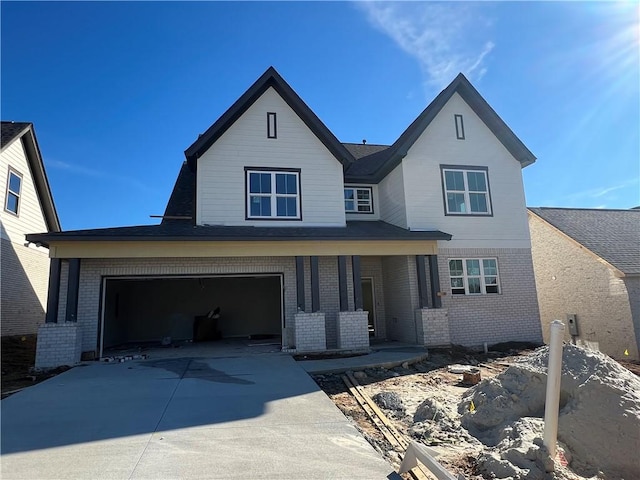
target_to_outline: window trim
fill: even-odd
[[[493,217],[493,208],[491,196],[491,191],[489,179],[488,167],[481,166],[459,165],[451,165],[441,164],[440,167],[441,175],[440,175],[442,191],[444,215],[446,216],[467,217]],[[486,194],[487,206],[488,212],[450,212],[448,208],[446,183],[445,180],[445,171],[464,171],[465,192],[464,190],[465,200],[465,205],[470,205],[469,198],[469,192],[467,184],[467,172],[471,171],[475,172],[480,171],[484,172],[487,189]]]
[[[267,139],[277,139],[277,117],[276,112],[267,112]],[[271,128],[273,125],[273,131]]]
[[[258,221],[303,221],[302,208],[301,174],[301,169],[291,168],[267,167],[244,167],[245,177],[245,220]],[[297,196],[297,209],[298,215],[295,217],[262,216],[258,217],[250,216],[250,202],[249,175],[251,172],[260,173],[269,173],[273,174],[282,173],[289,173],[296,174],[297,180],[297,187],[298,191]],[[271,193],[272,198],[276,198],[275,190]]]
[[[343,190],[350,189],[354,190],[354,206],[356,209],[358,205],[357,198],[357,190],[367,190],[369,193],[369,199],[370,211],[367,212],[354,210],[347,210],[345,206],[345,214],[360,214],[367,215],[374,214],[374,206],[373,191],[373,187],[369,186],[354,185],[348,184],[343,186]],[[343,201],[345,200],[343,197]]]
[[[498,257],[452,257],[447,259],[447,264],[449,276],[449,287],[452,297],[465,296],[501,295],[502,293],[498,261]],[[472,278],[480,278],[480,283],[481,293],[470,293],[469,288],[469,276],[467,270],[467,260],[476,260],[479,262],[481,270],[480,275],[471,275]],[[450,261],[462,260],[463,273],[462,276],[458,275],[451,275],[451,270]],[[453,292],[453,287],[451,284],[451,278],[462,278],[465,292],[462,294]],[[486,275],[484,269],[484,260],[491,260],[495,261],[496,271],[496,275]],[[492,277],[496,276],[496,282],[497,292],[487,292],[486,289],[487,286],[485,278],[487,276]]]
[[[465,138],[463,116],[462,114],[454,114],[454,119],[456,131],[456,138],[460,140],[464,140]]]
[[[7,173],[7,180],[6,184],[5,195],[4,210],[9,213],[18,217],[20,214],[22,195],[23,182],[24,178],[22,174],[15,169],[9,165]],[[20,182],[20,192],[15,192],[10,189],[10,182],[12,174],[19,178]],[[16,212],[8,208],[8,202],[10,194],[15,196],[17,199]]]

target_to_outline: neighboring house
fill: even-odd
[[[2,189],[2,207],[0,211],[1,248],[0,289],[0,329],[2,336],[32,334],[36,333],[39,325],[44,322],[48,288],[49,268],[48,249],[26,241],[25,234],[36,231],[51,232],[60,232],[60,225],[44,168],[33,125],[29,123],[2,121],[0,127],[1,140],[0,185]]]
[[[558,208],[529,208],[529,218],[534,266],[541,317],[545,341],[549,340],[549,323],[557,318],[566,324],[565,339],[593,346],[597,345],[599,350],[615,358],[625,358],[625,350],[630,358],[637,359],[640,345],[640,209],[622,210]]]
[[[228,110],[189,147],[161,224],[29,235],[30,240],[51,246],[52,263],[50,295],[60,301],[48,312],[44,335],[62,335],[55,350],[39,352],[39,365],[51,364],[50,357],[69,352],[68,362],[101,354],[105,348],[133,342],[206,338],[207,328],[225,336],[280,336],[285,351],[367,350],[371,339],[389,339],[429,346],[455,344],[472,346],[505,341],[542,341],[533,271],[521,169],[536,159],[461,74],[436,98],[392,145],[342,144],[336,138],[273,68],[269,68]],[[222,308],[218,323],[203,317],[217,307]]]

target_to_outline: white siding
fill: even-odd
[[[270,88],[224,133],[198,161],[197,182],[197,223],[221,225],[290,226],[312,225],[327,226],[345,226],[343,195],[343,167],[338,161],[278,94],[274,89]],[[301,168],[302,221],[245,220],[245,167]],[[267,112],[277,112],[277,139],[267,139]]]
[[[379,191],[381,219],[392,224],[403,228],[407,228],[407,219],[405,199],[405,193],[403,165],[401,163],[381,181],[379,185]]]
[[[345,187],[366,187],[371,188],[372,192],[373,209],[373,213],[369,214],[359,213],[346,213],[346,217],[347,221],[352,220],[360,220],[369,221],[380,220],[380,201],[378,191],[378,185],[374,184],[353,184],[345,184]]]
[[[454,95],[411,148],[402,163],[408,225],[411,230],[424,230],[437,229],[453,235],[453,241],[440,243],[448,248],[530,248],[523,183],[520,163],[513,157],[459,95]],[[487,166],[493,216],[445,216],[440,164],[451,165]],[[457,140],[454,118],[454,114],[463,114],[465,140]]]
[[[42,211],[24,149],[21,140],[17,139],[1,152],[0,173],[0,180],[1,196],[0,217],[2,224],[2,238],[7,239],[14,243],[25,244],[25,234],[46,232],[47,228],[44,216]],[[6,199],[8,170],[9,166],[20,173],[22,177],[19,210],[18,217],[12,213],[5,211]]]

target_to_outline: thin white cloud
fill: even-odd
[[[619,198],[617,194],[611,195],[611,194],[620,190],[630,189],[630,193],[635,194],[637,199],[637,187],[635,190],[631,188],[640,184],[640,179],[636,177],[623,181],[611,186],[605,186],[583,190],[571,193],[557,199],[548,201],[545,205],[566,205],[579,207],[598,208],[606,208],[613,201]]]
[[[148,186],[134,178],[118,175],[111,174],[106,172],[68,163],[63,161],[52,159],[46,160],[46,167],[48,168],[67,171],[68,173],[102,179],[109,180],[128,185],[135,188],[148,192],[153,191]]]
[[[479,80],[486,72],[485,58],[495,46],[493,42],[487,39],[487,28],[490,23],[479,14],[475,5],[455,2],[446,3],[408,2],[372,2],[368,1],[355,4],[366,14],[370,23],[376,28],[387,35],[404,51],[418,60],[425,76],[426,84],[433,88],[444,88],[460,71],[473,80]]]

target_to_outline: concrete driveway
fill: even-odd
[[[1,475],[3,479],[248,479],[368,479],[399,478],[293,359],[283,353],[228,358],[172,358],[78,367],[3,400],[1,404]]]

